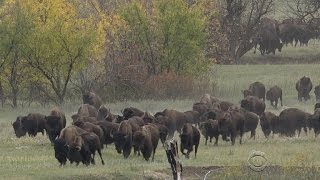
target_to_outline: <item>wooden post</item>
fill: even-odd
[[[179,158],[178,149],[177,141],[172,139],[168,141],[166,141],[165,145],[165,149],[168,161],[170,163],[173,175],[173,179],[176,180],[182,180],[182,164]]]

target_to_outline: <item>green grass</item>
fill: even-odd
[[[31,107],[14,110],[6,108],[0,110],[0,169],[1,179],[117,179],[164,179],[170,177],[169,165],[162,146],[158,147],[154,162],[145,162],[142,158],[131,155],[126,161],[121,155],[116,153],[113,144],[103,151],[103,155],[106,165],[102,166],[98,158],[96,160],[98,165],[86,167],[82,165],[77,166],[68,164],[64,168],[59,168],[54,156],[53,148],[46,137],[39,134],[36,138],[24,137],[19,139],[15,137],[10,123],[14,120],[17,115],[21,115],[31,112],[39,112],[48,114],[50,107]],[[249,134],[245,134],[243,144],[239,146],[238,139],[235,146],[220,140],[217,147],[210,144],[204,147],[204,141],[202,137],[197,158],[186,159],[181,157],[184,166],[194,167],[194,172],[186,171],[187,179],[195,179],[199,176],[203,177],[205,170],[200,170],[195,167],[220,166],[228,166],[222,171],[216,172],[209,177],[214,178],[248,179],[253,178],[282,179],[285,174],[289,177],[303,177],[308,172],[319,178],[317,170],[310,167],[320,167],[319,139],[314,138],[313,131],[307,136],[303,133],[301,138],[280,138],[276,135],[273,139],[265,139],[259,126],[256,140],[249,139]],[[315,86],[320,83],[320,65],[312,64],[297,64],[293,65],[240,65],[216,66],[213,79],[217,82],[216,97],[238,103],[242,97],[241,90],[248,87],[251,82],[260,81],[266,85],[267,89],[272,85],[278,84],[284,90],[284,106],[276,110],[267,105],[267,110],[277,114],[286,107],[298,107],[311,113],[315,101],[313,92],[311,101],[301,103],[297,101],[297,94],[294,87],[297,80],[304,75],[310,76]],[[162,101],[145,100],[137,102],[121,102],[108,105],[112,112],[119,113],[124,107],[131,106],[137,107],[152,113],[168,108],[172,108],[183,111],[191,109],[194,100],[180,100]],[[252,150],[264,151],[271,166],[281,166],[280,170],[269,170],[259,174],[249,170],[243,171],[247,164],[247,160]],[[69,124],[71,120],[70,115],[76,110],[78,105],[69,105],[63,107],[67,115]],[[298,165],[298,169],[293,167]]]

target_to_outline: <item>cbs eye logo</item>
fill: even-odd
[[[252,169],[254,171],[258,172],[262,171],[267,167],[268,163],[268,159],[266,157],[265,153],[260,151],[252,151],[249,156],[248,160],[247,161],[249,165],[250,169]]]

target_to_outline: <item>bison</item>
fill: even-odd
[[[133,144],[132,143],[132,128],[131,123],[127,120],[121,122],[117,131],[115,134],[110,136],[115,139],[115,145],[116,149],[119,154],[123,153],[124,158],[128,158],[131,152]]]
[[[319,85],[315,87],[314,93],[316,98],[316,102],[319,102],[320,100],[320,85]]]
[[[289,108],[282,111],[279,116],[279,131],[281,135],[289,136],[291,137],[295,135],[296,129],[298,132],[298,138],[300,135],[301,130],[303,127],[303,129],[307,135],[308,118],[309,120],[310,116],[308,113],[296,108]]]
[[[148,161],[152,154],[152,161],[154,161],[154,157],[159,140],[159,136],[160,136],[158,129],[158,128],[152,125],[144,125],[140,131],[136,131],[133,135],[133,146],[138,147],[138,148],[142,153],[143,156],[146,161]]]
[[[114,137],[114,133],[116,133],[119,127],[119,124],[117,123],[115,123],[107,121],[99,121],[95,124],[98,125],[99,125],[103,131],[104,137],[104,142],[101,143],[103,143],[107,146],[108,144],[112,144],[115,140]]]
[[[100,121],[101,121],[105,120],[110,122],[114,122],[117,117],[118,116],[113,114],[110,112],[110,108],[109,110],[105,105],[101,105],[99,109],[98,110],[97,120]]]
[[[77,121],[73,122],[72,124],[88,132],[91,132],[96,134],[99,138],[101,143],[102,143],[106,142],[104,140],[104,133],[101,127],[97,125],[93,124],[89,122]],[[103,148],[103,143],[101,146],[102,150]]]
[[[79,107],[77,115],[78,114],[79,116],[92,117],[97,117],[98,113],[97,109],[95,108],[96,107],[89,104],[83,104]]]
[[[230,136],[231,138],[231,144],[234,145],[236,137],[239,133],[240,139],[239,143],[242,144],[242,138],[244,131],[244,123],[245,119],[244,115],[240,112],[236,110],[231,110],[227,112],[225,112],[216,120],[218,120],[219,130],[224,137]]]
[[[244,118],[244,132],[250,132],[251,134],[250,133],[250,138],[254,138],[255,140],[256,130],[259,120],[259,116],[252,112],[250,112],[242,108],[241,107],[240,112],[243,114]]]
[[[173,137],[175,131],[176,131],[180,132],[182,127],[186,123],[187,119],[185,113],[170,109],[165,109],[164,111],[156,113],[155,116],[158,122],[162,123],[162,124],[166,125],[169,130],[169,137]]]
[[[309,94],[312,89],[312,83],[310,78],[306,76],[303,76],[303,77],[299,79],[296,83],[296,89],[298,92],[298,100],[301,101],[302,101],[303,98],[306,101],[310,99],[310,95]]]
[[[96,94],[92,92],[87,92],[82,95],[83,100],[83,104],[89,104],[93,106],[97,109],[99,109],[102,104],[103,104],[101,98]]]
[[[30,113],[26,116],[23,116],[21,119],[21,125],[23,129],[27,132],[29,136],[36,136],[38,132],[41,132],[43,136],[44,135],[45,129],[45,115],[43,115],[39,113]]]
[[[125,108],[122,112],[124,120],[126,120],[134,116],[137,116],[142,117],[144,114],[144,112],[136,108],[132,107],[127,107],[129,108]]]
[[[315,135],[316,138],[320,132],[320,108],[316,108],[313,115],[312,114],[312,119],[311,121],[312,125]]]
[[[276,108],[277,108],[278,102],[278,101],[280,98],[281,106],[283,106],[282,97],[282,90],[281,88],[277,86],[275,86],[271,87],[267,92],[266,95],[266,99],[270,101],[271,106],[275,107]]]
[[[12,123],[12,127],[13,126],[16,137],[19,138],[26,135],[27,132],[26,131],[22,126],[21,122],[22,116],[18,116],[16,119],[16,121]]]
[[[219,131],[218,120],[215,120],[209,119],[201,123],[200,124],[200,129],[201,133],[205,138],[205,145],[207,145],[208,138],[210,137],[210,143],[212,142],[212,138],[215,137],[215,141],[214,145],[218,145],[218,139],[220,134]]]
[[[200,113],[197,111],[185,111],[184,113],[187,119],[186,120],[187,123],[190,123],[196,125],[200,123]]]
[[[262,98],[264,102],[265,100],[265,94],[266,92],[264,84],[263,84],[260,82],[255,82],[251,84],[250,84],[249,88],[246,92],[246,90],[243,91],[244,97],[245,99],[248,96],[255,96],[259,98]]]
[[[189,154],[193,151],[193,146],[195,146],[195,159],[196,157],[200,139],[200,133],[198,129],[190,124],[191,123],[187,123],[183,125],[182,130],[180,136],[179,136],[181,141],[180,144],[180,150],[183,155],[185,155],[186,158],[189,158]],[[187,153],[184,152],[185,148],[187,151]]]
[[[253,112],[257,114],[257,115],[261,115],[264,111],[265,109],[265,105],[264,101],[263,101],[257,97],[255,96],[249,96],[239,102],[241,103],[241,107],[251,112]]]
[[[280,132],[279,131],[279,117],[276,115],[270,112],[264,112],[260,117],[260,125],[263,132],[266,138],[268,138],[272,131],[272,136],[276,133]]]
[[[65,128],[66,124],[66,119],[65,114],[58,108],[56,107],[52,109],[49,116],[45,116],[45,128],[50,141],[53,145],[54,140],[59,136],[62,129]]]

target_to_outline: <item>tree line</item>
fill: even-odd
[[[88,91],[95,91],[105,99],[110,101],[141,98],[174,98],[190,96],[212,90],[214,85],[206,75],[214,63],[221,63],[225,64],[236,63],[240,57],[254,46],[250,40],[254,34],[261,18],[271,12],[274,7],[273,0],[240,1],[236,0],[217,1],[207,0],[190,1],[182,0],[158,0],[154,1],[144,0],[122,0],[118,1],[92,0],[81,1],[77,0],[28,0],[24,1],[14,0],[5,0],[0,3],[0,97],[2,104],[6,102],[15,108],[19,105],[27,105],[36,102],[43,105],[50,102],[57,104],[63,104],[66,100],[71,100]],[[307,19],[312,14],[317,14],[313,11],[303,17]],[[315,8],[320,6],[311,0]],[[302,13],[302,8],[298,8],[297,13]]]

